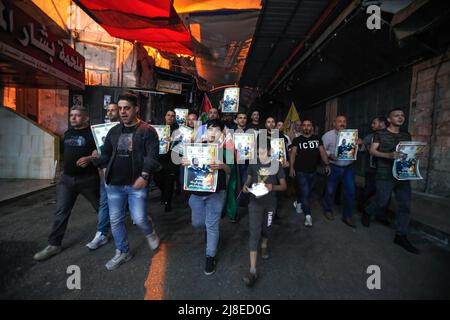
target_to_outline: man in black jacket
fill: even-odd
[[[131,94],[120,95],[118,100],[119,112],[122,122],[110,130],[107,135],[104,146],[104,150],[99,159],[93,162],[102,167],[106,167],[105,177],[112,232],[116,247],[116,254],[105,266],[109,271],[118,268],[121,264],[130,260],[132,256],[129,252],[128,240],[125,225],[125,206],[128,202],[133,220],[143,231],[152,250],[157,250],[160,240],[147,215],[148,182],[150,175],[161,169],[158,161],[159,143],[158,135],[154,128],[138,118],[139,108],[137,104],[137,97]]]
[[[89,126],[87,110],[81,106],[76,106],[71,108],[70,115],[70,127],[64,134],[63,142],[64,164],[63,173],[57,186],[56,201],[57,201],[54,221],[52,230],[48,240],[48,245],[41,251],[34,255],[34,260],[41,261],[45,260],[61,252],[61,245],[68,223],[72,209],[79,194],[82,194],[91,204],[97,213],[99,205],[99,178],[97,170],[92,164],[93,158],[92,153],[96,148],[95,142]]]

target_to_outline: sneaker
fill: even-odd
[[[211,275],[215,273],[216,264],[215,259],[216,258],[208,256],[206,257],[206,261],[205,272],[204,270],[205,275]]]
[[[155,230],[154,232],[146,237],[150,247],[153,251],[157,249],[158,248],[160,243],[160,239]]]
[[[311,215],[306,215],[305,218],[305,227],[312,227],[312,219]]]
[[[110,271],[116,269],[122,264],[128,261],[132,258],[132,256],[129,252],[123,253],[119,250],[116,249],[116,252],[114,257],[106,263],[105,267]]]
[[[249,272],[244,276],[243,280],[246,286],[250,288],[251,286],[252,288],[257,279],[257,277],[256,273],[253,273]]]
[[[261,247],[261,258],[265,260],[269,259],[270,258],[270,254],[268,249],[267,247],[263,248],[265,247]]]
[[[34,255],[33,259],[37,261],[42,261],[46,260],[55,255],[56,255],[61,252],[62,249],[61,246],[57,246],[49,245],[45,247],[45,248]]]
[[[86,243],[86,247],[90,250],[95,250],[100,247],[106,244],[109,240],[108,236],[105,235],[100,232],[96,232],[96,234],[93,240],[87,244]]]
[[[421,252],[410,243],[405,235],[396,235],[394,241],[394,243],[402,247],[407,251],[414,254],[418,254]]]
[[[294,201],[293,205],[297,213],[299,214],[303,213],[302,206],[301,208],[301,203],[300,203],[296,201]]]

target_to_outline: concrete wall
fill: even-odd
[[[0,107],[0,146],[0,178],[48,179],[53,179],[55,172],[55,160],[59,160],[59,138],[43,129],[36,124],[8,108]]]
[[[446,197],[450,197],[450,52],[445,55],[423,62],[414,66],[411,84],[411,94],[410,119],[409,130],[413,136],[414,140],[427,142],[431,146],[430,153],[420,162],[421,173],[425,179],[416,183],[414,187],[417,191],[425,192]]]

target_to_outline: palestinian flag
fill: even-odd
[[[211,103],[206,93],[205,92],[202,106],[202,112],[200,118],[203,124],[207,122],[208,118],[208,112],[212,107]]]
[[[225,139],[224,146],[227,153],[227,157],[231,158],[232,156],[234,159],[234,163],[229,165],[231,169],[231,173],[229,179],[227,183],[226,196],[226,200],[225,205],[223,211],[223,215],[225,215],[232,220],[235,220],[237,216],[238,206],[239,208],[237,198],[241,188],[240,183],[238,166],[237,161],[237,153],[233,142],[233,138],[230,132],[225,128]]]

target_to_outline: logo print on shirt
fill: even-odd
[[[302,149],[315,149],[319,147],[319,141],[317,140],[310,140],[312,141],[304,142],[299,143],[299,148]]]
[[[78,147],[82,147],[86,146],[86,141],[84,137],[82,136],[68,136],[64,141],[64,145],[67,146]]]
[[[122,134],[121,134],[118,141],[117,154],[119,156],[123,156],[128,157],[131,153],[133,149],[132,142],[132,133],[124,133]]]

